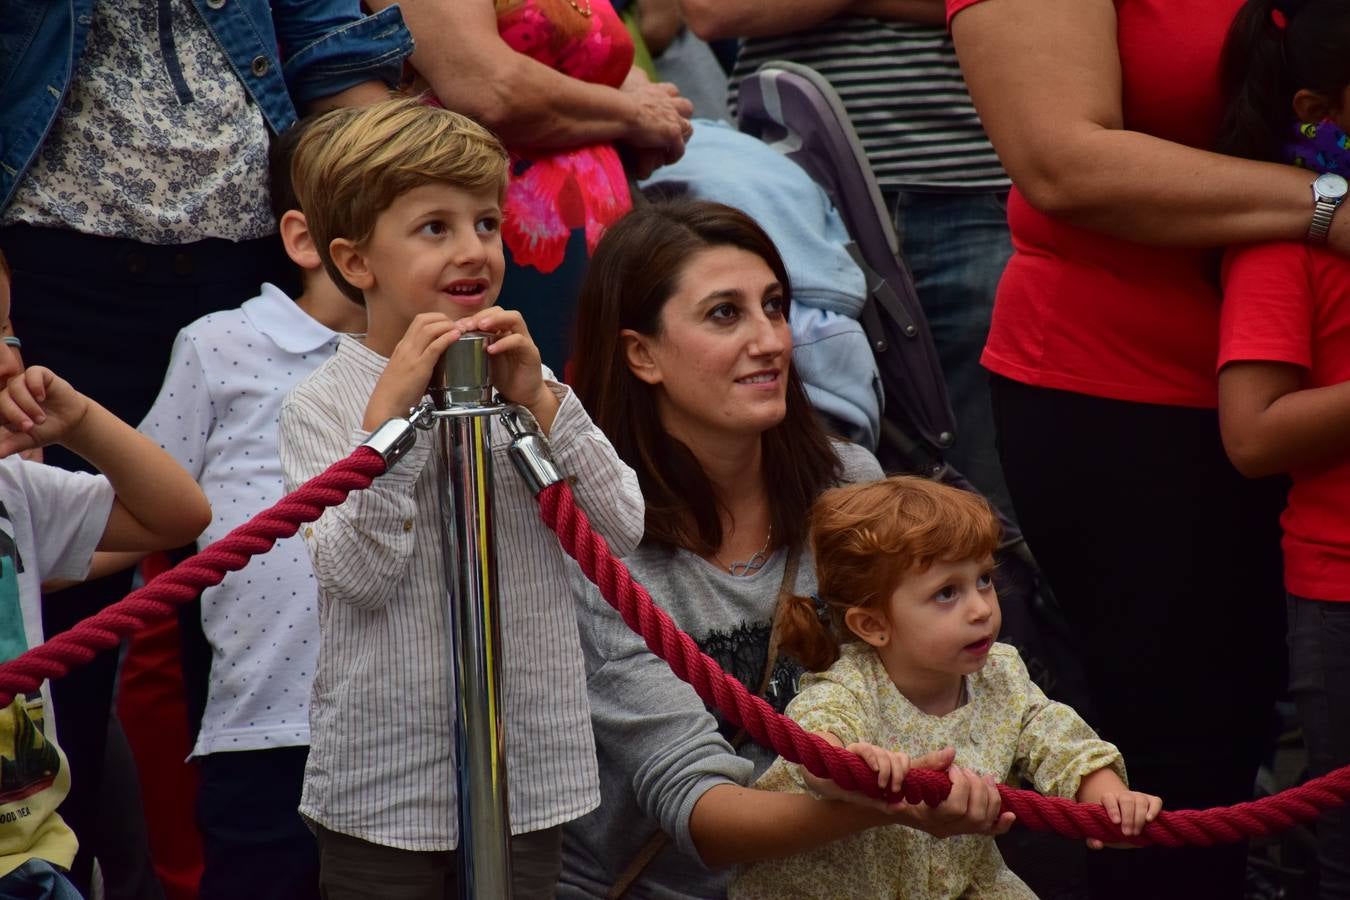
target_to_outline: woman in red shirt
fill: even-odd
[[[1215,144],[1222,107],[1218,74],[1221,48],[1240,0],[947,0],[955,43],[976,107],[1015,185],[1008,211],[1015,251],[1001,283],[984,362],[992,372],[1000,454],[1022,527],[1081,640],[1096,711],[1093,724],[1129,758],[1131,783],[1183,808],[1228,804],[1249,798],[1258,764],[1269,743],[1273,701],[1281,687],[1284,652],[1277,522],[1279,485],[1244,481],[1223,455],[1215,409],[1219,301],[1217,248],[1230,244],[1306,239],[1315,209],[1311,174],[1286,166],[1222,156],[1204,149]],[[1210,850],[1152,850],[1093,858],[1100,895],[1199,898],[1241,896],[1245,848],[1234,845]],[[1333,218],[1328,237],[1333,250],[1350,255],[1350,214]]]

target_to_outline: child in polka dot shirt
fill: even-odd
[[[200,886],[204,896],[230,894],[239,877],[265,864],[274,897],[317,896],[318,860],[314,839],[297,812],[309,742],[309,700],[318,644],[317,587],[302,538],[287,539],[201,595],[201,624],[212,654],[203,719],[192,753],[201,771],[197,814],[205,847],[206,869]],[[300,271],[304,291],[294,301],[273,284],[262,284],[259,294],[237,308],[205,316],[179,332],[161,393],[140,427],[193,475],[211,500],[215,518],[198,542],[202,548],[280,499],[284,491],[276,438],[279,409],[289,391],[332,355],[340,332],[365,330],[365,311],[339,291],[323,270],[290,183],[290,156],[306,124],[300,123],[278,139],[272,155],[272,200],[285,250]]]

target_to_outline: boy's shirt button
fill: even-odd
[[[304,534],[305,539],[309,539],[313,537],[313,527],[306,527]]]
[[[403,531],[408,532],[413,529],[414,525],[413,521],[410,519],[406,519],[403,524]]]

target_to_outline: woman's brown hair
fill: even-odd
[[[844,613],[853,606],[879,610],[908,571],[927,569],[933,562],[977,559],[992,555],[999,543],[1001,526],[986,500],[977,494],[915,476],[895,476],[884,480],[852,485],[824,492],[812,510],[810,539],[818,575],[817,597],[790,597],[780,629],[780,649],[811,671],[824,671],[838,659],[841,642],[855,639],[844,623]]]
[[[707,201],[669,200],[638,207],[609,229],[595,250],[580,294],[573,384],[577,395],[622,458],[637,473],[646,504],[646,537],[704,555],[717,552],[724,536],[712,485],[689,448],[665,431],[657,413],[656,388],[638,379],[629,369],[620,332],[626,328],[649,336],[660,336],[662,307],[676,291],[690,259],[701,250],[725,246],[740,248],[763,259],[783,288],[785,313],[791,298],[787,271],[771,239],[754,220],[738,209]],[[785,419],[762,434],[763,473],[768,490],[774,544],[792,546],[804,541],[808,511],[819,493],[837,482],[841,463],[811,407],[795,368],[788,367]]]

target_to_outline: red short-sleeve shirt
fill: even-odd
[[[1197,407],[1214,407],[1217,401],[1213,364],[1218,347],[1218,251],[1155,247],[1119,239],[1060,222],[1033,209],[1014,187],[1009,200],[1009,223],[1015,251],[1000,284],[990,335],[982,361],[989,370],[1024,383],[1120,400]],[[1119,51],[1123,78],[1122,105],[1125,128],[1198,148],[1214,145],[1221,112],[1218,62],[1229,25],[1242,0],[1116,0]],[[948,19],[976,3],[1000,0],[948,0]],[[1083,159],[1085,168],[1103,165],[1101,160]]]
[[[1236,249],[1225,259],[1219,366],[1236,361],[1266,361],[1292,364],[1307,370],[1304,387],[1313,388],[1350,381],[1350,262],[1324,249],[1315,249],[1299,243],[1281,242]],[[1292,471],[1293,485],[1282,517],[1286,588],[1292,593],[1312,599],[1350,601],[1350,458]]]

